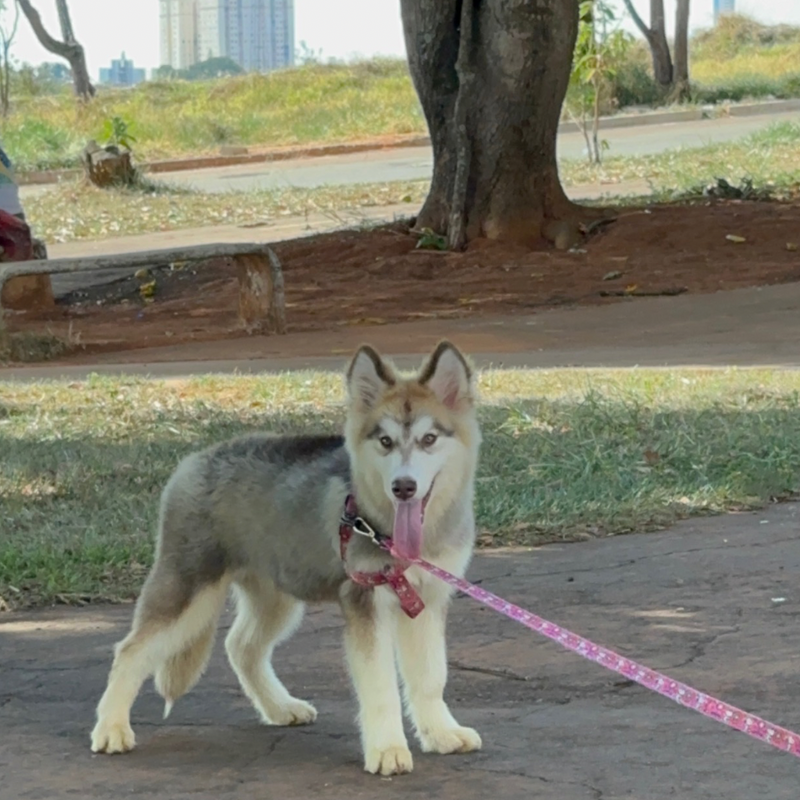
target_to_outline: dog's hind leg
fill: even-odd
[[[276,646],[291,636],[300,624],[303,613],[303,603],[277,589],[271,582],[263,582],[252,576],[246,576],[234,582],[234,593],[237,603],[237,616],[225,642],[227,654],[244,692],[253,704],[265,724],[278,725],[300,725],[313,722],[317,715],[316,709],[307,702],[293,697],[276,675],[271,663],[271,657]]]
[[[218,618],[225,599],[229,581],[225,578],[191,591],[181,583],[181,577],[165,568],[157,567],[146,582],[138,602],[131,632],[117,646],[106,689],[97,707],[97,722],[91,734],[91,748],[93,752],[119,753],[131,750],[135,744],[135,737],[130,725],[130,710],[144,681],[198,640]]]

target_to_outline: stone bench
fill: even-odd
[[[88,272],[104,269],[136,269],[176,262],[199,262],[217,258],[231,258],[236,265],[239,285],[239,316],[242,327],[249,333],[266,333],[284,334],[286,330],[284,280],[281,265],[274,251],[265,244],[225,243],[109,255],[0,263],[0,327],[2,318],[4,292],[12,287],[15,279],[46,275]]]

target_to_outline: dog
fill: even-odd
[[[443,698],[447,677],[445,624],[452,588],[412,563],[418,556],[462,577],[472,557],[475,535],[473,508],[474,484],[481,440],[473,369],[459,350],[446,340],[438,345],[414,377],[402,375],[371,346],[360,347],[346,372],[347,406],[344,436],[244,436],[189,455],[178,465],[162,493],[155,560],[136,605],[131,632],[119,642],[91,736],[92,752],[123,753],[135,747],[129,712],[144,681],[152,675],[168,716],[174,702],[194,686],[207,665],[226,595],[232,589],[237,614],[225,642],[227,655],[244,691],[265,725],[311,724],[318,714],[313,705],[291,695],[270,666],[273,650],[299,627],[305,603],[338,601],[345,620],[345,653],[358,704],[364,770],[385,776],[410,772],[414,765],[404,730],[398,667],[402,679],[405,707],[423,752],[464,753],[481,748],[480,734],[457,723]],[[392,535],[391,554],[360,534],[364,529]]]

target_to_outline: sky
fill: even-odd
[[[322,51],[323,58],[350,58],[354,56],[405,55],[398,0],[295,0],[296,45],[302,40],[314,51]],[[69,0],[75,36],[85,46],[91,74],[96,79],[100,68],[107,66],[124,51],[139,67],[152,68],[159,66],[159,0]],[[737,0],[737,8],[766,23],[786,22],[800,25],[800,2],[796,0]],[[12,54],[20,62],[35,64],[54,59],[36,40],[26,20],[21,19]],[[691,26],[696,29],[711,25],[713,0],[692,0]],[[56,36],[59,32],[54,0],[33,0],[48,28]],[[634,4],[646,18],[649,0],[634,0]],[[673,18],[675,0],[666,0],[668,18]],[[7,26],[11,14],[6,10],[1,20]],[[108,13],[112,4],[118,7],[120,13]],[[12,7],[12,0],[6,0],[6,5]],[[626,27],[635,30],[629,22]]]

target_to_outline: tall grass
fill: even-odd
[[[128,90],[102,89],[93,103],[79,107],[66,91],[55,96],[18,98],[2,131],[3,144],[20,169],[43,169],[76,164],[80,149],[90,137],[101,140],[104,120],[117,115],[132,125],[138,158],[145,160],[218,151],[219,146],[228,143],[263,146],[275,146],[349,140],[374,136],[422,132],[426,128],[404,61],[383,59],[348,65],[310,66],[263,75],[252,74],[196,83],[181,81],[150,82]]]

